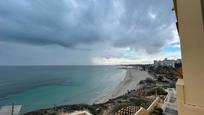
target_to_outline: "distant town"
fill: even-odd
[[[154,60],[154,66],[167,66],[175,68],[176,63],[177,64],[181,64],[181,59],[171,60],[166,58],[163,60]]]

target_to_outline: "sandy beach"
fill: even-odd
[[[129,90],[137,89],[138,85],[138,84],[140,81],[145,79],[149,77],[150,78],[151,76],[145,71],[140,71],[133,68],[128,68],[130,69],[127,69],[126,75],[123,81],[120,82],[113,91],[106,95],[101,98],[94,103],[102,103],[108,101],[108,100],[122,95],[126,93],[127,93],[128,89]]]

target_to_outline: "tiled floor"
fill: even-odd
[[[178,115],[178,112],[175,110],[167,107],[165,110],[165,113],[167,113],[171,115]]]
[[[171,88],[170,88],[168,89],[167,90],[168,94],[165,100],[163,106],[162,104],[163,114],[166,115],[178,115],[176,101],[176,93],[175,89]]]

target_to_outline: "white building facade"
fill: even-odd
[[[154,61],[154,66],[164,66],[171,67],[175,68],[175,64],[177,64],[181,63],[181,59],[174,60],[170,60],[166,58],[163,60],[157,60],[159,61],[155,60]]]

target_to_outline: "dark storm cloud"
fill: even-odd
[[[8,42],[36,45],[50,45],[54,44],[68,48],[74,48],[78,45],[90,45],[104,42],[108,42],[115,47],[130,47],[136,50],[143,50],[149,53],[159,52],[161,48],[165,45],[168,40],[172,39],[171,28],[170,27],[174,20],[171,10],[172,0],[63,0],[23,0],[19,1],[15,0],[0,0],[0,41],[5,43]]]
[[[32,0],[18,1],[14,1],[4,0],[6,1],[1,1],[0,6],[0,40],[3,41],[17,42],[22,43],[26,43],[38,45],[57,44],[66,47],[72,47],[79,43],[91,43],[99,40],[101,36],[100,25],[101,18],[100,20],[97,14],[92,7],[95,4],[90,1],[86,6],[85,2],[80,2],[79,6],[73,6],[71,2],[68,2],[56,0]]]
[[[144,50],[148,53],[155,53],[160,51],[162,47],[166,44],[166,42],[172,39],[173,37],[172,29],[174,29],[172,25],[175,20],[173,14],[170,9],[171,9],[172,1],[170,0],[140,0],[127,0],[123,2],[124,4],[124,12],[120,21],[122,26],[121,31],[125,32],[121,36],[115,43],[116,46],[123,47],[125,46],[134,48],[137,50]]]

